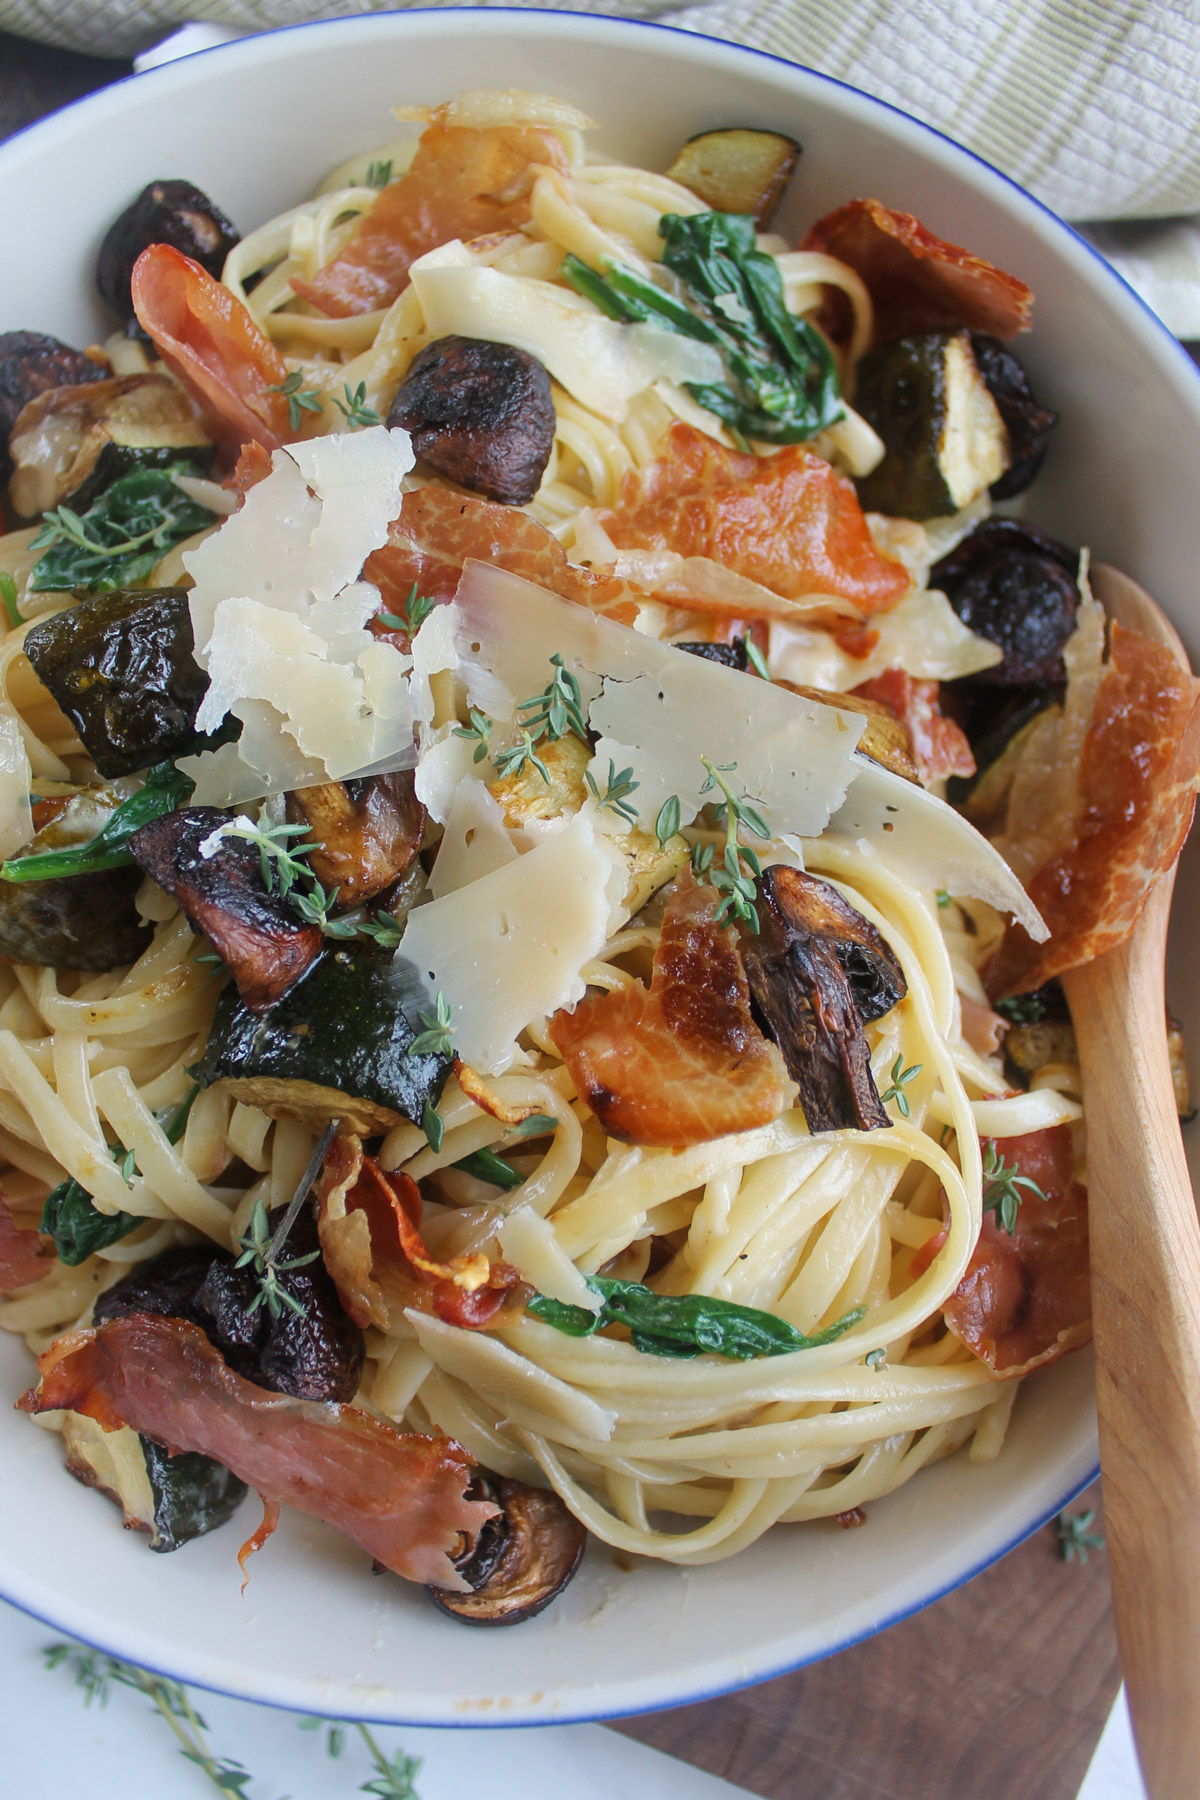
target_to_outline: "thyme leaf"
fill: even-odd
[[[540,693],[521,702],[518,707],[518,725],[528,732],[534,743],[553,742],[571,733],[587,746],[589,740],[578,680],[566,666],[560,653],[554,653],[550,659],[554,672],[549,683]]]
[[[752,637],[747,636],[745,640],[747,660],[756,673],[763,679],[769,682],[772,680],[766,660]]]
[[[1090,1528],[1095,1517],[1095,1508],[1076,1514],[1060,1513],[1055,1521],[1058,1537],[1059,1553],[1063,1562],[1077,1561],[1081,1564],[1086,1564],[1089,1550],[1104,1548],[1106,1540],[1102,1534],[1092,1532]]]
[[[499,775],[517,777],[521,775],[527,763],[531,763],[549,787],[551,784],[551,775],[546,765],[536,752],[535,741],[528,730],[523,730],[517,742],[495,756],[493,765]]]
[[[323,409],[319,390],[303,388],[304,371],[298,367],[291,370],[283,382],[269,385],[267,391],[285,397],[288,403],[289,423],[292,431],[298,432],[301,427],[303,412],[318,413]]]
[[[405,1056],[428,1055],[442,1056],[451,1054],[453,1049],[452,1006],[440,990],[436,996],[434,1013],[420,1010],[417,1017],[425,1029],[415,1036],[405,1052]]]
[[[693,847],[692,866],[698,878],[707,880],[724,896],[713,917],[716,924],[733,917],[745,925],[756,936],[759,932],[756,883],[762,872],[758,854],[740,842],[739,831],[743,829],[765,841],[770,838],[770,829],[758,808],[748,800],[737,796],[725,777],[736,770],[737,764],[716,765],[702,755],[701,760],[708,773],[701,793],[719,790],[724,797],[722,804],[725,818],[726,838],[724,853],[720,863],[716,863],[712,845]]]
[[[0,600],[8,616],[10,627],[14,629],[23,622],[18,605],[18,592],[15,578],[7,571],[0,571]]]
[[[661,848],[665,848],[667,843],[679,833],[681,822],[681,804],[678,795],[671,795],[663,804],[655,820],[655,835]]]
[[[1038,1022],[1045,1017],[1049,1009],[1045,998],[1036,991],[1028,993],[1013,995],[995,1002],[994,1010],[1015,1024],[1021,1025]]]
[[[469,706],[469,725],[454,727],[453,736],[469,740],[473,738],[478,740],[472,760],[477,764],[483,761],[489,753],[491,736],[495,722],[473,706]]]
[[[1015,1161],[1010,1165],[1005,1164],[999,1154],[994,1140],[987,1140],[984,1145],[983,1162],[983,1212],[995,1212],[999,1226],[1011,1235],[1015,1233],[1019,1207],[1024,1196],[1018,1190],[1023,1189],[1037,1199],[1045,1203],[1046,1195],[1036,1182],[1018,1172],[1019,1166]]]
[[[921,1072],[923,1065],[917,1064],[903,1067],[903,1055],[898,1055],[890,1071],[891,1085],[880,1096],[881,1103],[885,1105],[894,1100],[900,1114],[907,1119],[910,1115],[910,1104],[907,1096],[902,1089]]]
[[[372,160],[368,166],[365,178],[365,185],[376,190],[381,190],[390,183],[392,177],[393,159]]]

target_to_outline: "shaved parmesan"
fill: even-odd
[[[409,271],[431,338],[458,335],[510,344],[537,357],[555,379],[582,404],[613,422],[622,422],[634,397],[658,381],[714,383],[724,380],[724,368],[717,350],[693,339],[647,325],[622,325],[601,314],[590,302],[564,286],[477,265],[465,246],[457,239],[415,260]]]
[[[29,793],[31,778],[31,768],[19,717],[8,698],[0,694],[0,859],[6,858],[28,843],[34,834]]]
[[[496,1409],[500,1416],[517,1425],[552,1436],[567,1444],[589,1445],[609,1441],[617,1423],[617,1413],[510,1348],[492,1332],[466,1330],[451,1326],[431,1315],[409,1310],[405,1314],[422,1348],[440,1369],[465,1382]]]
[[[735,788],[758,801],[777,830],[817,836],[844,799],[855,766],[851,755],[863,728],[862,719],[696,657],[593,614],[489,565],[468,563],[456,597],[458,654],[470,701],[503,722],[512,721],[514,698],[537,693],[547,682],[551,647],[577,677],[592,728],[602,734],[591,764],[592,776],[604,791],[610,757],[618,770],[629,766],[640,785],[629,797],[642,823],[650,829],[666,796],[678,794],[686,824],[706,804],[704,755],[718,765],[736,764]]]
[[[389,524],[399,511],[401,482],[414,461],[407,434],[379,427],[302,442],[274,453],[271,474],[249,491],[240,510],[182,560],[194,583],[188,597],[198,660],[210,679],[196,722],[201,732],[218,728],[229,713],[244,723],[239,745],[186,761],[197,782],[197,800],[221,804],[351,776],[409,767],[415,762],[408,657],[364,629],[379,605],[378,590],[359,578],[366,557],[385,542]]]
[[[1016,918],[1036,942],[1046,941],[1048,929],[1015,874],[994,846],[942,800],[863,757],[855,757],[856,771],[846,802],[830,823],[827,834],[867,843],[884,852],[889,862],[899,863],[916,885],[983,900]]]
[[[502,1255],[540,1293],[565,1303],[581,1307],[593,1313],[599,1312],[603,1303],[602,1297],[592,1288],[561,1246],[552,1225],[527,1204],[514,1207],[500,1228],[499,1236]]]
[[[430,879],[430,890],[436,899],[454,892],[513,862],[518,854],[504,821],[500,806],[483,781],[461,781],[454,796]]]
[[[995,665],[1004,656],[999,646],[973,633],[955,614],[944,593],[926,589],[911,593],[890,609],[872,616],[869,627],[878,639],[865,657],[850,656],[827,631],[810,626],[771,620],[768,663],[773,678],[833,692],[845,692],[891,669],[900,669],[917,679],[954,680]]]
[[[580,999],[585,987],[579,971],[606,941],[611,907],[619,903],[626,879],[625,869],[585,817],[578,816],[546,842],[481,879],[418,908],[410,916],[397,956],[414,966],[422,982],[449,1000],[456,1053],[484,1074],[502,1073],[514,1060],[517,1036],[528,1024]]]

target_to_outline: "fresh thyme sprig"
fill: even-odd
[[[1058,1536],[1059,1554],[1064,1562],[1077,1561],[1081,1564],[1086,1564],[1089,1550],[1100,1549],[1106,1545],[1104,1536],[1089,1530],[1096,1514],[1093,1507],[1079,1514],[1060,1513],[1055,1521]]]
[[[1045,998],[1036,992],[1015,995],[996,1001],[994,1010],[1013,1023],[1020,1025],[1038,1022],[1046,1016],[1048,1008]]]
[[[947,890],[939,888],[936,892],[936,902],[939,910],[946,910],[951,906],[952,902],[950,894]]]
[[[106,1706],[114,1683],[145,1695],[176,1737],[181,1755],[200,1769],[219,1793],[246,1798],[246,1785],[253,1777],[240,1761],[215,1755],[206,1741],[207,1724],[193,1707],[186,1689],[179,1683],[103,1653],[79,1646],[57,1643],[42,1652],[47,1669],[70,1668],[83,1692],[86,1705]],[[410,1787],[409,1795],[397,1795],[394,1800],[415,1800]]]
[[[427,1100],[422,1114],[421,1127],[425,1134],[428,1145],[435,1155],[440,1152],[445,1135],[445,1121],[435,1107]]]
[[[321,1169],[338,1130],[339,1120],[329,1121],[315,1146],[296,1190],[274,1234],[270,1234],[268,1215],[262,1199],[256,1201],[251,1217],[249,1232],[234,1241],[243,1253],[234,1265],[238,1268],[252,1264],[260,1289],[248,1310],[250,1316],[264,1303],[272,1319],[280,1319],[284,1306],[302,1318],[306,1315],[306,1307],[280,1284],[279,1276],[315,1261],[320,1255],[319,1249],[300,1257],[282,1261],[282,1252],[302,1206]]]
[[[1046,1202],[1046,1195],[1036,1181],[1019,1173],[1017,1162],[1007,1166],[1000,1156],[993,1140],[987,1140],[984,1145],[982,1172],[983,1176],[983,1212],[995,1212],[999,1226],[1011,1235],[1015,1233],[1019,1207],[1023,1196],[1017,1189],[1023,1189],[1042,1202]]]
[[[249,842],[259,849],[262,877],[267,890],[286,898],[300,879],[306,876],[313,880],[303,859],[321,847],[315,839],[297,845],[290,840],[304,836],[309,828],[306,824],[257,822],[244,815],[238,816],[215,829],[200,847],[200,855],[211,854],[222,839],[235,838]]]
[[[606,788],[602,793],[590,770],[585,773],[587,786],[601,809],[608,809],[628,823],[635,824],[639,821],[636,807],[626,797],[641,786],[633,776],[632,766],[617,773],[614,760],[610,757]]]
[[[747,659],[756,674],[766,681],[771,682],[772,678],[766,661],[753,638],[749,636],[745,639]]]
[[[562,655],[555,652],[550,659],[554,672],[549,683],[540,693],[519,703],[517,724],[527,731],[535,743],[553,742],[572,732],[586,746],[589,742],[586,720],[583,713],[581,693],[577,677],[566,667]]]
[[[381,424],[381,416],[377,410],[369,406],[366,401],[366,380],[359,382],[352,391],[348,383],[343,386],[345,402],[335,397],[333,403],[342,414],[351,428],[358,429]]]
[[[321,396],[317,390],[303,388],[304,372],[300,367],[291,371],[282,383],[268,385],[268,392],[279,394],[287,399],[290,429],[294,431],[300,431],[303,412],[318,413],[322,410]]]
[[[548,786],[551,782],[550,772],[543,760],[538,756],[535,746],[535,741],[528,730],[522,730],[518,742],[495,755],[494,766],[498,774],[503,777],[519,777],[528,762],[536,769]]]
[[[419,595],[416,581],[414,582],[405,601],[403,613],[397,614],[390,611],[380,611],[375,618],[388,629],[405,631],[411,640],[437,605],[436,595]]]
[[[419,1800],[414,1783],[422,1765],[422,1759],[408,1756],[401,1748],[389,1760],[367,1726],[361,1722],[340,1721],[312,1717],[299,1721],[299,1729],[306,1731],[325,1730],[326,1755],[331,1759],[339,1759],[344,1752],[347,1730],[352,1729],[357,1732],[366,1746],[375,1770],[374,1779],[362,1785],[359,1791],[375,1796],[377,1800]]]
[[[494,728],[494,721],[474,707],[469,706],[469,725],[456,727],[452,733],[457,737],[469,740],[478,739],[472,760],[477,764],[483,761],[489,753],[491,735]]]
[[[426,1054],[440,1056],[450,1054],[453,1048],[452,1015],[452,1006],[440,989],[436,997],[434,1014],[420,1010],[417,1016],[425,1029],[416,1035],[405,1052],[407,1057]]]
[[[726,840],[722,862],[717,866],[711,851],[708,860],[701,858],[702,867],[697,869],[697,859],[693,854],[693,867],[699,876],[709,881],[724,896],[713,918],[718,924],[728,917],[737,918],[756,936],[760,928],[756,904],[758,879],[762,873],[761,862],[756,852],[740,842],[738,832],[742,828],[764,841],[770,838],[770,829],[761,813],[749,800],[735,795],[725,776],[736,770],[736,763],[719,766],[703,755],[701,760],[708,773],[701,793],[719,789],[724,796]]]
[[[900,1114],[907,1119],[910,1115],[910,1105],[908,1097],[903,1090],[922,1070],[923,1065],[917,1064],[903,1067],[903,1055],[898,1055],[890,1071],[891,1085],[880,1096],[881,1103],[885,1105],[894,1100]]]
[[[18,605],[18,592],[16,582],[11,573],[3,570],[0,574],[0,602],[8,616],[10,627],[14,629],[23,622]]]
[[[393,163],[393,159],[387,159],[373,160],[368,166],[365,178],[365,185],[379,191],[391,182]]]
[[[382,948],[393,949],[399,945],[403,934],[401,926],[391,915],[381,911],[368,915],[360,909],[338,916],[332,913],[340,889],[328,890],[306,870],[312,885],[307,891],[294,890],[288,897],[293,909],[304,922],[318,927],[326,937],[338,940],[349,940],[359,937],[369,938]]]

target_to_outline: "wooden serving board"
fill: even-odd
[[[617,1730],[774,1800],[1074,1800],[1117,1690],[1119,1675],[1105,1555],[1093,1551],[1085,1567],[1060,1561],[1054,1528],[1047,1528],[968,1585],[885,1633],[820,1664],[717,1701],[619,1722]],[[51,111],[130,72],[129,63],[72,55],[0,33],[0,140]],[[1072,1510],[1100,1505],[1097,1489],[1088,1491]]]

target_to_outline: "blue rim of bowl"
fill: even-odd
[[[847,93],[945,145],[1003,185],[1084,250],[1106,279],[1132,300],[1186,368],[1189,381],[1200,389],[1200,372],[1183,346],[1139,293],[1085,237],[1046,204],[984,158],[921,119],[838,78],[757,47],[734,44],[653,21],[567,10],[541,11],[537,8],[452,6],[391,9],[345,18],[302,22],[200,50],[145,71],[131,73],[38,119],[0,143],[0,154],[109,93],[133,83],[159,79],[186,60],[243,54],[245,45],[316,31],[335,33],[390,19],[424,19],[465,32],[473,19],[488,24],[507,19],[528,26],[533,14],[553,33],[559,20],[685,37],[718,47],[724,54],[752,58],[787,71],[798,71],[820,84]],[[584,1712],[520,1717],[502,1721],[462,1720],[443,1727],[388,1711],[347,1712],[347,1721],[448,1730],[501,1730],[588,1723],[654,1713],[712,1700],[813,1665],[904,1622],[974,1579],[1047,1525],[1101,1474],[1098,1462],[1080,1479],[1075,1479],[1061,1497],[971,1567],[915,1601],[816,1652],[780,1662],[745,1679],[715,1688],[702,1688],[650,1704],[636,1713],[598,1708]],[[277,1699],[252,1696],[216,1682],[187,1677],[187,1685],[290,1713],[308,1710]],[[6,1593],[0,1596],[21,1611],[58,1631],[66,1627]],[[154,1674],[181,1679],[168,1669],[142,1663]],[[119,1656],[119,1651],[95,1643],[102,1653]]]

